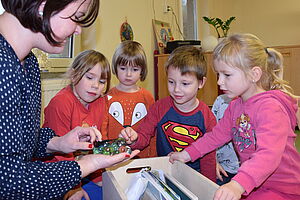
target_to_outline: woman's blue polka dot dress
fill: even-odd
[[[51,163],[46,163],[39,161],[31,162],[32,157],[41,158],[47,156],[46,151],[46,146],[50,139],[56,134],[49,128],[40,129],[41,92],[40,73],[36,57],[31,53],[25,58],[23,66],[12,48],[2,35],[0,35],[0,199],[8,199],[12,200],[25,199],[55,199],[60,197],[71,188],[79,183],[81,174],[79,166],[76,162],[66,161]]]

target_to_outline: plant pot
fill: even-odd
[[[207,36],[203,38],[201,46],[202,46],[203,51],[212,51],[218,43],[218,39],[215,37],[211,35],[210,35],[208,36]]]

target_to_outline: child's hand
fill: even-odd
[[[191,158],[189,154],[184,150],[180,152],[172,152],[168,154],[169,158],[170,156],[169,161],[172,163],[177,160],[185,163],[186,162],[192,161],[191,160]]]
[[[82,200],[82,198],[85,198],[86,200],[90,200],[90,199],[86,191],[81,188],[78,189],[80,190],[78,190],[69,197],[67,198],[66,199],[71,200]],[[65,197],[64,195],[64,200],[65,198]]]
[[[223,181],[222,175],[220,174],[222,174],[227,177],[228,177],[228,175],[221,165],[217,162],[216,163],[216,174],[218,179],[222,181]]]
[[[233,180],[230,181],[230,182],[219,187],[219,188],[216,192],[214,196],[214,200],[237,200],[241,198],[241,196],[245,191],[243,187],[237,182]]]
[[[127,128],[124,128],[121,132],[119,136],[120,137],[124,138],[127,144],[129,144],[129,145],[134,143],[138,138],[138,135],[136,131],[130,127],[125,127]]]

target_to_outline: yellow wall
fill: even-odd
[[[153,53],[155,48],[155,37],[152,26],[152,19],[156,19],[162,21],[170,23],[175,38],[179,38],[179,34],[172,12],[164,13],[165,4],[170,5],[173,9],[177,16],[177,18],[182,18],[178,16],[180,8],[179,0],[100,0],[100,13],[96,22],[92,27],[83,30],[82,37],[82,49],[87,49],[92,48],[102,52],[111,62],[111,59],[115,49],[121,41],[120,38],[120,29],[121,25],[127,18],[127,22],[131,25],[134,35],[134,39],[142,44],[145,50],[148,62],[148,70],[149,72],[146,80],[139,85],[154,93]],[[112,85],[119,83],[113,75],[113,80]]]
[[[171,12],[164,13],[164,8],[165,4],[170,5],[173,9],[179,20],[179,24],[181,24],[181,8],[180,4],[181,0],[101,0],[100,7],[100,14],[98,19],[92,27],[83,30],[82,39],[82,50],[92,48],[101,51],[110,61],[116,47],[120,42],[120,27],[127,17],[128,23],[132,26],[134,34],[134,40],[139,41],[145,49],[148,60],[149,73],[147,79],[140,85],[152,92],[154,91],[153,56],[153,52],[155,48],[155,39],[152,24],[152,18],[170,23],[175,39],[180,39],[180,35],[175,22],[174,17]],[[229,32],[247,32],[255,34],[263,40],[267,46],[290,45],[300,44],[300,0],[201,0],[197,0],[198,8],[198,13],[199,39],[201,40],[206,36],[211,34],[216,36],[215,32],[207,23],[203,21],[202,16],[219,17],[225,20],[231,16],[236,16],[236,21],[233,22]],[[117,81],[114,77],[112,85],[116,85]]]
[[[199,10],[198,15],[201,20],[199,28],[199,37],[202,38],[207,34],[207,24],[202,21],[202,16],[219,17],[223,19],[227,19],[231,16],[235,16],[236,20],[232,24],[230,31],[230,33],[237,32],[248,32],[256,35],[263,40],[266,45],[270,46],[293,45],[300,44],[300,0],[284,0],[286,1],[278,0],[198,0],[198,4]],[[210,34],[216,35],[214,30],[210,28]]]

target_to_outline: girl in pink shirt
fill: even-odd
[[[220,42],[214,50],[214,69],[218,75],[218,85],[230,98],[239,97],[232,101],[225,112],[224,116],[210,133],[208,133],[181,152],[173,152],[169,154],[171,163],[177,160],[185,162],[192,161],[202,156],[229,141],[232,140],[241,162],[241,166],[238,171],[237,175],[228,183],[220,187],[215,194],[214,200],[232,200],[237,199],[264,200],[268,199],[277,200],[300,200],[300,156],[295,147],[296,134],[294,132],[297,121],[296,117],[297,107],[297,96],[293,95],[287,82],[282,79],[282,68],[283,62],[282,55],[274,49],[266,48],[262,42],[256,36],[249,34],[234,34]]]

